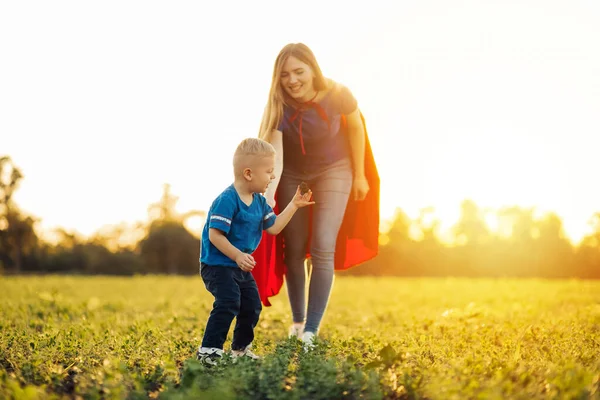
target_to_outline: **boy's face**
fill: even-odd
[[[250,182],[252,191],[256,193],[265,193],[269,184],[275,177],[274,173],[275,163],[275,156],[267,156],[269,157],[264,157],[257,161],[250,171]]]

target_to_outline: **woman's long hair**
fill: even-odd
[[[313,53],[308,46],[302,43],[290,43],[285,46],[278,55],[275,61],[269,95],[262,119],[259,132],[259,138],[269,141],[272,132],[280,123],[283,116],[284,105],[288,105],[294,101],[284,92],[280,82],[282,70],[283,66],[289,57],[293,56],[303,63],[309,65],[314,75],[313,85],[315,90],[319,91],[328,88],[330,82],[325,78]]]

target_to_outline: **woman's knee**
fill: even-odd
[[[329,270],[333,271],[334,263],[335,252],[335,248],[325,248],[327,249],[313,247],[311,250],[311,254],[312,268],[317,269],[322,269]]]
[[[297,237],[291,237],[285,241],[284,252],[284,259],[290,263],[294,265],[303,264],[306,258],[307,252],[307,240],[303,240],[303,238]]]

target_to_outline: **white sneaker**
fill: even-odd
[[[251,349],[252,343],[247,346],[242,350],[231,350],[231,356],[234,360],[240,357],[247,357],[254,360],[260,359],[261,357],[252,352]]]
[[[223,350],[221,349],[209,347],[199,347],[197,354],[197,359],[202,363],[208,366],[216,366],[223,356]]]
[[[304,323],[294,323],[291,327],[290,325],[288,337],[292,338],[293,337],[297,337],[295,338],[301,339],[302,336],[304,331]]]
[[[315,346],[315,341],[316,337],[315,333],[309,331],[305,332],[304,332],[301,339],[303,343],[303,346],[305,351],[312,350]]]

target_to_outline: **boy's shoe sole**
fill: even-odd
[[[231,350],[231,356],[234,362],[238,359],[241,358],[245,358],[254,360],[258,360],[262,358],[251,351],[251,344],[244,349],[242,350]]]
[[[216,366],[223,359],[222,352],[223,351],[217,352],[218,351],[208,352],[202,352],[198,351],[196,355],[198,361],[207,366]]]

